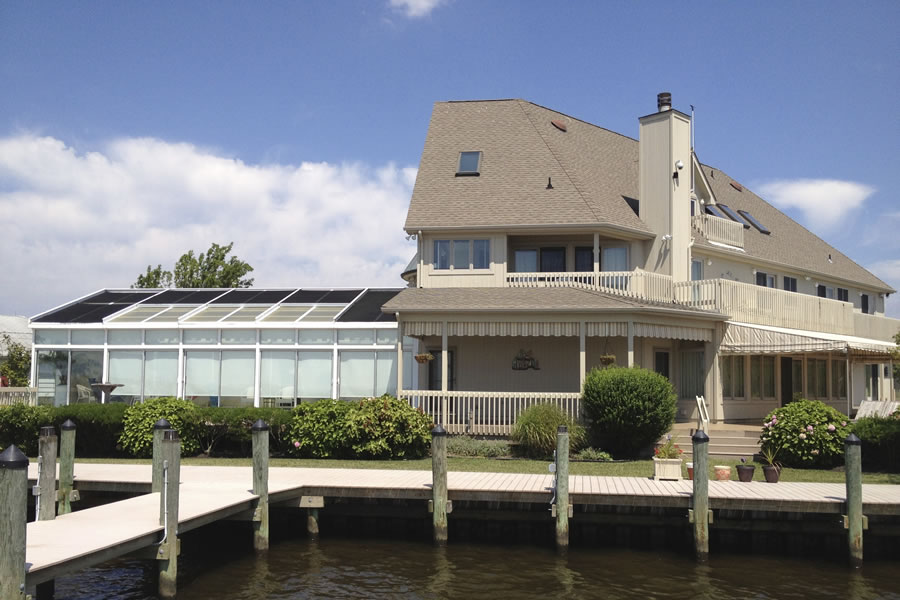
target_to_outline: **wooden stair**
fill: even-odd
[[[710,439],[709,446],[709,456],[734,459],[745,458],[749,460],[759,452],[759,445],[760,427],[723,424],[710,424],[707,433]],[[676,423],[668,433],[675,438],[675,442],[684,452],[683,457],[687,462],[692,454],[692,446],[691,437],[697,429],[696,424]],[[661,441],[665,442],[665,436]]]

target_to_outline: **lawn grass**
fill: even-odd
[[[431,471],[431,459],[407,460],[353,460],[272,458],[269,466],[278,467],[414,470]],[[548,473],[549,460],[466,458],[449,457],[448,466],[450,471],[477,472],[524,473],[534,474]],[[579,475],[651,477],[653,473],[652,459],[643,460],[606,462],[570,462],[570,474]],[[791,469],[784,468],[781,475],[781,481],[828,483],[845,483],[843,470]],[[181,464],[195,466],[251,466],[251,458],[184,458]],[[900,484],[900,473],[863,472],[863,483],[882,484]],[[79,459],[75,462],[96,463],[150,464],[150,459]],[[729,459],[711,459],[709,465],[709,478],[714,479],[713,465],[737,466],[741,461]],[[748,463],[757,465],[754,474],[754,481],[765,481],[760,463]],[[732,479],[737,479],[736,469],[732,468]],[[683,473],[686,477],[686,468]]]

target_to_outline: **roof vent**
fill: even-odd
[[[559,130],[563,132],[567,132],[567,127],[565,123],[560,120],[551,120],[551,124]]]
[[[658,94],[657,98],[658,106],[658,111],[661,112],[669,110],[672,108],[671,93],[669,92],[663,92]]]
[[[735,181],[731,181],[730,184],[734,189],[742,193],[743,189],[743,188],[741,184]]]

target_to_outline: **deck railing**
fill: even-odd
[[[859,312],[853,312],[853,335],[860,337],[876,339],[883,341],[893,341],[893,336],[900,332],[900,320],[880,315],[866,314]]]
[[[449,434],[509,435],[514,424],[521,413],[531,406],[539,404],[554,404],[575,420],[581,418],[580,393],[532,392],[442,391],[421,390],[404,390],[399,393],[400,397],[408,400],[413,407],[420,408],[433,419],[435,423],[441,423]]]
[[[19,404],[36,405],[37,401],[37,388],[23,387],[4,387],[0,389],[0,406],[7,405]]]
[[[644,271],[602,271],[597,273],[589,272],[546,272],[508,273],[506,277],[508,287],[545,288],[543,287],[572,287],[597,290],[621,296],[645,299],[660,302],[671,302],[673,297],[673,282],[670,276]]]
[[[696,215],[692,217],[692,226],[710,241],[715,242],[722,243],[741,248],[744,248],[744,227],[740,223],[708,215]]]

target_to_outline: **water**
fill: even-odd
[[[615,549],[573,548],[563,557],[550,548],[527,545],[496,545],[452,543],[447,548],[436,548],[426,541],[355,539],[338,538],[309,541],[301,536],[275,542],[265,559],[253,555],[248,530],[239,530],[231,545],[210,537],[185,540],[178,598],[182,600],[273,600],[386,598],[395,599],[516,599],[527,600],[608,598],[613,599],[847,599],[851,600],[900,599],[900,571],[896,562],[869,563],[858,571],[825,559],[713,555],[708,565],[697,565],[691,557],[673,553]],[[116,561],[57,581],[57,600],[147,600],[155,597],[156,566],[149,561]]]

